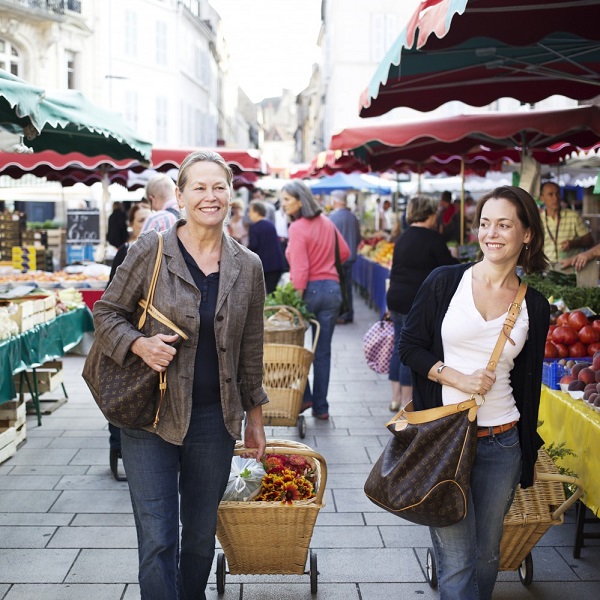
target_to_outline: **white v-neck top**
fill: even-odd
[[[443,321],[441,330],[444,352],[444,363],[457,371],[467,374],[486,367],[508,312],[493,320],[486,321],[479,312],[474,303],[472,285],[472,269],[467,269],[451,301]],[[504,347],[496,368],[496,380],[490,391],[485,396],[485,403],[478,409],[477,420],[479,426],[494,426],[511,422],[519,419],[520,414],[515,404],[510,381],[510,372],[514,365],[514,360],[523,348],[528,333],[529,319],[526,304],[523,300],[522,308],[510,337],[515,343],[515,347],[507,341]],[[442,386],[443,405],[461,402],[465,399],[465,392],[448,386]]]

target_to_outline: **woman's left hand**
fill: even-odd
[[[249,450],[241,455],[245,458],[255,458],[259,463],[264,454],[266,446],[266,438],[264,428],[262,421],[262,406],[259,406],[247,411],[247,422],[244,433],[244,447]]]

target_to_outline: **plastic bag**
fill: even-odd
[[[384,374],[388,373],[391,360],[394,349],[394,326],[392,322],[385,320],[380,320],[371,326],[364,336],[363,343],[363,350],[368,366],[377,373]]]
[[[222,501],[247,501],[252,499],[259,493],[262,481],[265,471],[262,463],[258,462],[253,458],[244,458],[240,456],[233,456],[229,478]]]

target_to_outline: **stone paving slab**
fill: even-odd
[[[98,512],[107,513],[113,512],[118,513],[123,513],[132,512],[129,491],[116,491],[92,490],[90,491],[65,491],[61,493],[60,497],[52,507],[51,512],[84,513],[94,513]]]
[[[71,523],[74,518],[73,514],[32,513],[31,513],[6,512],[8,513],[0,513],[0,527],[9,526],[34,526],[38,527],[51,526],[65,526]],[[1,535],[2,530],[0,530]]]
[[[61,465],[68,465],[77,453],[78,449],[53,449],[45,448],[43,451],[25,446],[18,451],[10,460],[11,465],[15,466],[20,465],[34,466]]]
[[[30,600],[34,599],[47,600],[120,600],[123,595],[124,585],[119,584],[93,585],[79,584],[81,585],[65,584],[38,584],[36,585],[14,585],[7,596],[2,600]]]
[[[45,548],[56,529],[55,527],[23,526],[3,526],[0,538],[0,548]]]
[[[86,514],[84,513],[76,515],[70,525],[83,527],[88,526],[111,527],[117,528],[124,527],[135,526],[133,513],[96,513]]]
[[[61,478],[59,475],[25,475],[11,474],[5,478],[2,483],[2,490],[53,490]]]
[[[32,465],[24,465],[22,466],[14,466],[10,473],[11,476],[18,475],[34,475],[39,476],[60,475],[74,475],[85,474],[89,467],[85,465],[76,466],[70,465],[46,465],[42,466]],[[1,485],[4,486],[4,481]]]
[[[61,492],[37,490],[34,494],[30,491],[12,490],[5,490],[0,495],[0,512],[20,512],[24,513],[47,512],[51,507],[59,496]]]
[[[137,549],[137,539],[135,526],[126,527],[72,526],[67,527],[59,527],[46,547],[51,548],[132,548]]]
[[[84,549],[80,551],[74,564],[64,581],[68,583],[132,583],[137,582],[138,562],[138,556],[137,549],[124,549],[113,548],[109,549]]]
[[[129,492],[128,484],[125,482],[118,482],[111,477],[107,479],[106,473],[101,474],[88,474],[82,475],[69,475],[61,477],[55,485],[54,489],[59,490],[112,490]]]
[[[62,583],[78,555],[79,550],[71,549],[0,549],[0,583]]]

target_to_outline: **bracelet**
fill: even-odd
[[[437,371],[438,375],[441,374],[442,370],[447,366],[443,363],[437,368]],[[439,378],[436,378],[437,382],[437,383],[441,385],[441,382]]]

